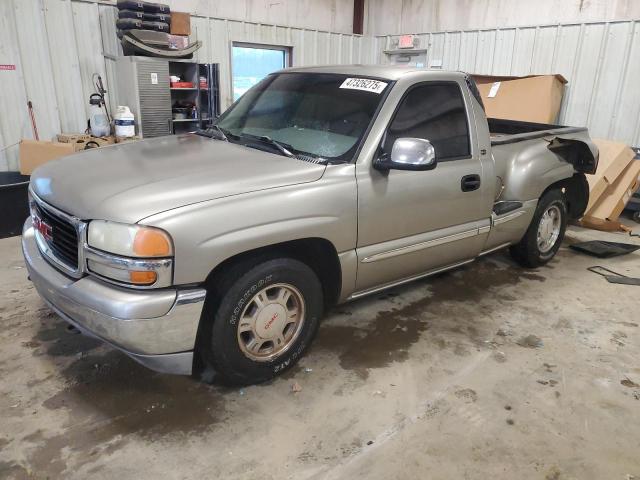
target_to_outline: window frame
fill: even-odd
[[[416,88],[432,85],[455,85],[458,89],[465,111],[465,115],[467,126],[467,137],[469,154],[452,157],[440,158],[436,158],[437,163],[446,162],[459,160],[472,159],[474,155],[473,152],[473,147],[471,139],[472,134],[471,129],[470,114],[463,90],[459,83],[454,80],[427,80],[418,82],[409,86],[405,91],[395,107],[393,114],[386,126],[379,147],[380,152],[384,152],[384,144],[386,140],[388,132],[407,96]]]
[[[238,47],[258,49],[282,51],[284,54],[284,69],[292,67],[293,46],[284,45],[264,44],[251,42],[231,41],[229,51],[230,89],[231,105],[238,100],[234,100],[234,91],[233,84],[234,86],[233,55],[233,51],[234,47]]]

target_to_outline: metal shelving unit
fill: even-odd
[[[172,127],[174,135],[194,130],[198,128],[198,120],[201,116],[198,92],[198,81],[199,67],[197,63],[188,61],[169,61],[169,72],[170,76],[178,76],[182,82],[190,82],[194,87],[170,87],[171,104],[172,112]],[[177,118],[178,113],[178,109],[184,109],[186,118]]]
[[[218,64],[201,64],[187,60],[167,60],[148,57],[128,56],[117,58],[116,65],[118,82],[117,103],[121,105],[129,105],[135,117],[137,133],[142,137],[151,137],[188,132],[200,128],[206,128],[220,113]],[[190,82],[195,86],[186,88],[170,87],[170,75],[178,75],[182,81]],[[176,118],[178,108],[184,108],[187,118]],[[200,88],[200,77],[205,79],[206,88]],[[192,114],[195,105],[195,115]]]
[[[218,64],[199,64],[199,77],[206,79],[206,88],[200,87],[200,82],[197,84],[199,88],[199,93],[198,97],[201,123],[200,128],[207,128],[220,114],[219,77],[219,68]]]

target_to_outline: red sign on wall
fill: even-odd
[[[413,48],[414,42],[414,36],[412,35],[401,35],[399,38],[398,48]]]
[[[11,64],[0,64],[0,70],[15,70],[16,68],[16,66]]]

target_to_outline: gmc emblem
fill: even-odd
[[[48,241],[52,241],[53,237],[52,236],[52,227],[43,220],[35,213],[33,216],[33,224],[35,229],[41,234],[44,239]]]

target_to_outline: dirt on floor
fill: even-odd
[[[612,284],[585,269],[596,264],[640,278],[640,252],[603,261],[570,251],[566,245],[580,240],[606,238],[640,244],[639,239],[570,227],[564,246],[550,265],[530,272],[517,267],[503,251],[456,270],[335,308],[323,322],[314,345],[300,363],[282,377],[263,385],[234,389],[200,383],[190,378],[157,374],[96,341],[76,334],[43,304],[27,279],[17,237],[0,241],[0,478],[103,479],[122,478],[365,479],[600,479],[640,480],[640,287]]]

